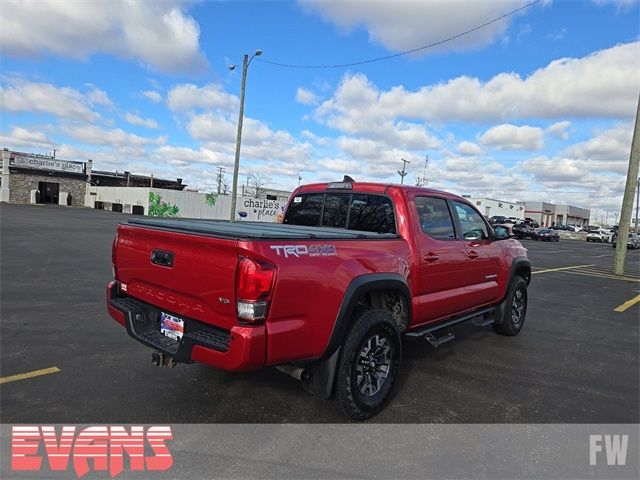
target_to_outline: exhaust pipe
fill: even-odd
[[[154,365],[159,367],[162,366],[167,366],[171,368],[174,368],[178,362],[172,357],[162,352],[154,351],[152,354],[152,358],[151,360]]]
[[[310,376],[306,369],[287,364],[281,365],[274,367],[278,370],[300,381],[305,380]]]

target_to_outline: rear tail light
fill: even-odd
[[[262,261],[245,257],[240,257],[238,267],[236,282],[237,316],[240,320],[249,323],[256,323],[263,322],[266,318],[275,276],[276,268],[272,264]]]

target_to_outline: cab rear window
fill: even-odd
[[[352,193],[354,194],[330,193],[323,194],[312,193],[298,195],[292,199],[282,223],[296,225],[333,227],[380,233],[396,233],[395,217],[392,203],[389,198],[381,195]]]

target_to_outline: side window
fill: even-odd
[[[331,227],[346,228],[346,223],[350,195],[327,194],[325,201],[323,215],[322,226]]]
[[[352,194],[351,201],[348,229],[380,233],[396,233],[395,219],[392,201],[388,198],[380,195]]]
[[[288,224],[308,226],[319,226],[324,198],[324,194],[312,194],[306,195],[296,196],[290,203],[284,218],[283,223]]]
[[[451,240],[456,238],[453,222],[446,202],[444,199],[432,197],[416,197],[415,202],[422,231],[435,239],[444,240]]]
[[[465,240],[471,240],[488,239],[489,237],[486,224],[485,223],[478,212],[470,206],[459,202],[453,202],[457,216],[458,216],[462,230],[462,235]]]

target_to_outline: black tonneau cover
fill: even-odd
[[[228,238],[243,239],[327,239],[339,240],[360,239],[398,239],[399,235],[388,233],[378,233],[362,231],[348,230],[342,228],[322,227],[312,227],[295,225],[259,222],[239,222],[231,223],[227,221],[194,219],[164,219],[147,218],[143,219],[131,219],[127,222],[131,225],[193,234]]]

